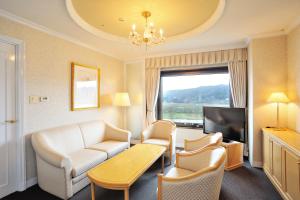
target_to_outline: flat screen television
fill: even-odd
[[[214,107],[203,107],[203,132],[207,134],[210,133],[222,132],[224,141],[235,140],[233,141],[245,142],[246,130],[246,112],[244,108],[236,108]]]

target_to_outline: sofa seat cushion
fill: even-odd
[[[70,159],[71,157],[72,165],[72,176],[73,178],[78,176],[82,174],[92,168],[101,163],[107,159],[107,155],[105,152],[92,150],[90,149],[82,149],[73,153],[69,154]]]
[[[153,144],[167,147],[168,148],[169,148],[170,142],[168,140],[162,139],[157,139],[151,138],[153,139],[148,139],[143,141],[143,143],[148,144]]]
[[[177,178],[189,175],[195,172],[188,170],[180,168],[174,167],[173,168],[172,167],[166,175],[166,177]]]
[[[79,182],[83,179],[87,177],[87,172],[85,172],[80,175],[76,177],[72,178],[72,183],[73,185]]]
[[[129,146],[128,142],[124,142],[109,140],[89,146],[88,149],[97,150],[103,151],[107,153],[108,157],[109,158],[110,158],[119,153],[125,150]]]

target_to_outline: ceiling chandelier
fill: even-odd
[[[142,33],[138,33],[136,30],[136,25],[134,24],[132,25],[132,29],[129,35],[129,38],[134,45],[138,45],[146,44],[146,46],[150,45],[159,44],[165,41],[165,37],[163,35],[163,29],[160,29],[158,34],[154,26],[153,22],[148,23],[148,19],[151,15],[151,12],[147,11],[143,11],[142,14],[142,15],[145,19],[146,24],[145,22],[144,32]]]

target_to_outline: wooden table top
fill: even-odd
[[[265,132],[274,136],[290,147],[291,147],[293,151],[299,155],[300,155],[300,134],[294,131],[289,129],[281,130],[277,130],[273,128],[263,128],[263,132]]]
[[[87,175],[91,181],[100,186],[107,188],[121,189],[130,187],[159,157],[166,151],[166,147],[156,145],[148,144],[138,144],[123,152],[104,162],[92,169],[88,171]]]

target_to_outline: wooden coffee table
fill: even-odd
[[[95,185],[100,186],[107,189],[120,190],[124,190],[124,199],[129,200],[129,188],[158,158],[162,157],[162,173],[164,169],[164,152],[166,151],[166,147],[156,145],[148,144],[137,144],[129,149],[104,162],[92,169],[88,171],[87,175],[91,182],[91,186],[92,200],[95,200]]]

